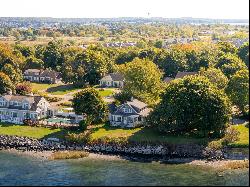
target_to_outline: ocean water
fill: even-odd
[[[88,158],[73,160],[55,160],[51,161],[34,158],[3,152],[0,151],[0,185],[8,185],[12,186],[16,185],[20,186],[29,185],[48,185],[52,186],[61,185],[106,185],[108,186],[117,185],[121,186],[126,185],[150,185],[154,186],[161,185],[171,185],[175,186],[182,185],[210,185],[208,186],[225,185],[231,186],[238,185],[247,186],[249,183],[249,172],[247,169],[241,170],[234,170],[220,173],[221,177],[213,170],[198,166],[193,166],[185,164],[162,164],[157,162],[149,163],[142,163],[129,161],[113,160],[100,160]]]

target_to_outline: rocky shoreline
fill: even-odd
[[[185,164],[194,166],[198,166],[202,167],[211,168],[218,172],[219,176],[221,171],[222,172],[229,169],[245,169],[249,168],[249,160],[219,160],[212,160],[208,161],[203,159],[185,158],[170,158],[168,159],[161,160],[155,161],[155,160],[152,162],[157,162],[165,164]],[[14,154],[20,156],[26,156],[40,159],[42,161],[50,160],[51,156],[53,155],[54,151],[22,151],[14,149],[8,149],[6,150],[0,150],[0,152],[2,152]],[[112,155],[92,153],[89,153],[88,157],[78,159],[90,159],[95,160],[95,159],[99,160],[110,161],[124,161],[128,160],[131,161],[131,158],[127,159],[118,155]],[[237,163],[238,166],[236,168],[232,168],[227,165]],[[135,160],[133,161],[137,161],[141,162],[140,160]]]
[[[103,155],[109,155],[118,156],[123,159],[134,161],[148,162],[155,161],[160,161],[171,162],[171,160],[177,159],[199,159],[212,160],[233,159],[240,160],[247,158],[248,160],[248,155],[244,155],[240,154],[235,156],[231,154],[226,150],[215,150],[207,148],[203,146],[194,144],[180,145],[138,145],[140,144],[123,145],[111,143],[106,143],[106,144],[98,142],[90,144],[81,145],[77,144],[72,144],[65,142],[61,142],[49,141],[45,139],[40,140],[26,137],[12,136],[4,135],[0,135],[0,150],[9,150],[13,149],[25,152],[33,152],[41,153],[45,152],[64,151],[69,151],[73,150],[82,151],[87,151],[94,154]]]

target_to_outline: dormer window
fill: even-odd
[[[128,108],[123,108],[123,112],[126,113],[132,113],[132,110]]]
[[[23,108],[25,109],[29,109],[29,104],[28,103],[24,103]]]

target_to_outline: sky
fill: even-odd
[[[249,0],[0,0],[0,17],[44,17],[67,18],[100,18],[123,17],[153,17],[176,18],[184,17],[203,18],[226,19],[248,19],[249,15]]]

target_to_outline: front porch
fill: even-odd
[[[111,126],[128,127],[136,127],[142,124],[143,120],[143,118],[142,117],[138,115],[124,116],[115,115],[111,115],[110,118],[110,122]]]

